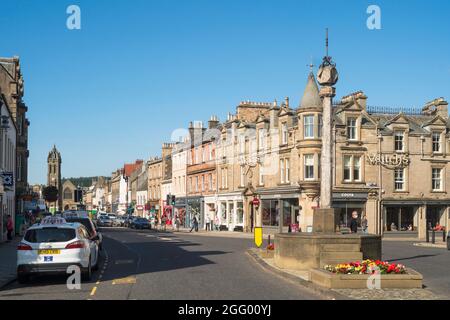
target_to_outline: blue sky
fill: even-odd
[[[29,183],[46,183],[46,156],[55,143],[63,156],[62,176],[108,175],[126,162],[159,154],[162,142],[169,140],[173,129],[186,127],[190,120],[207,120],[213,114],[224,120],[228,112],[233,112],[241,100],[271,101],[289,96],[293,105],[298,106],[306,81],[312,55],[315,65],[319,64],[324,53],[324,28],[330,27],[330,53],[337,64],[340,75],[337,91],[337,98],[357,90],[363,90],[369,97],[368,104],[387,106],[420,106],[431,99],[442,96],[450,100],[450,22],[447,17],[450,7],[449,1],[390,1],[206,0],[132,0],[90,0],[86,1],[44,0],[0,0],[2,9],[0,17],[1,39],[0,56],[20,55],[25,82],[25,100],[29,107],[28,116],[31,122],[29,145],[30,150]],[[81,30],[67,30],[66,25],[66,9],[71,3],[81,7]],[[366,26],[367,8],[371,3],[381,7],[382,30],[369,30]]]

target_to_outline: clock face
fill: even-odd
[[[319,69],[317,77],[319,84],[324,85],[331,85],[331,86],[337,83],[338,79],[338,74],[337,69],[333,66],[329,65],[327,66],[321,66]]]

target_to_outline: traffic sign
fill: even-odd
[[[254,240],[255,244],[258,248],[262,246],[263,242],[263,236],[262,227],[255,227],[254,230]]]

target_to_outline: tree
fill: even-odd
[[[57,188],[53,186],[48,186],[43,189],[43,196],[45,200],[45,201],[50,202],[50,203],[55,202],[58,200],[58,196],[59,192]]]

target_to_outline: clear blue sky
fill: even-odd
[[[271,101],[289,96],[293,105],[298,105],[305,85],[311,55],[315,64],[319,64],[324,52],[324,28],[330,27],[330,52],[337,64],[340,74],[337,90],[338,97],[357,90],[365,90],[371,105],[396,106],[419,106],[433,98],[443,96],[450,100],[450,5],[449,1],[369,1],[181,0],[138,1],[112,0],[65,1],[45,0],[11,1],[1,0],[1,56],[20,55],[25,82],[25,100],[29,107],[28,116],[31,122],[29,144],[30,150],[29,183],[46,183],[46,157],[53,144],[57,145],[63,156],[63,176],[108,175],[126,162],[159,154],[162,141],[168,141],[173,129],[186,127],[190,120],[207,120],[213,113],[223,120],[241,100]],[[66,7],[74,3],[81,7],[82,30],[72,32],[66,28]],[[371,4],[378,4],[382,11],[382,30],[368,30],[366,8]]]

